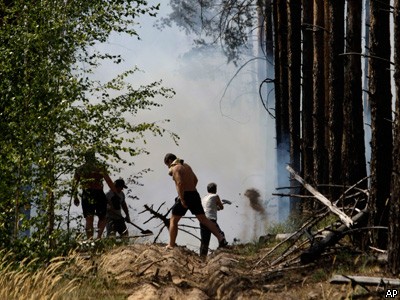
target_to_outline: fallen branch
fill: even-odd
[[[329,281],[330,283],[335,284],[350,283],[364,285],[388,286],[400,286],[400,280],[391,278],[379,277],[358,276],[354,276],[334,275]]]
[[[305,229],[311,227],[317,223],[326,216],[326,212],[321,215],[316,217],[311,218],[303,224],[297,231],[291,234],[284,240],[276,245],[269,251],[254,265],[253,269],[261,263],[264,259],[270,255],[280,247],[280,246],[289,241],[293,241],[292,242],[291,246],[285,251],[288,251],[290,247],[292,247],[298,239],[303,234]]]
[[[154,218],[159,219],[163,222],[163,226],[160,230],[154,241],[154,244],[164,228],[165,228],[169,229],[170,219],[166,217],[170,212],[172,208],[168,210],[168,212],[164,215],[159,212],[159,210],[164,203],[159,207],[160,208],[156,211],[147,205],[144,205],[146,211],[150,212],[153,216],[148,220],[144,223],[146,223],[149,221]],[[195,229],[199,229],[199,227],[196,227],[188,225],[183,224],[179,224],[178,226],[178,230],[182,231],[196,238],[196,239],[200,240],[200,238],[192,233],[182,228],[183,227],[191,228]],[[187,219],[193,219],[191,218],[187,217],[189,218]]]
[[[290,173],[293,177],[295,179],[301,183],[307,190],[315,196],[315,198],[328,207],[331,211],[332,212],[337,215],[344,224],[349,228],[353,225],[353,220],[340,210],[337,206],[333,204],[324,196],[314,188],[310,185],[304,181],[304,179],[297,174],[290,166],[285,167]]]
[[[337,229],[329,233],[325,238],[318,242],[313,244],[310,248],[301,254],[301,261],[303,264],[307,264],[317,259],[325,249],[329,246],[335,245],[337,242],[347,234],[355,230],[350,230],[346,225],[342,225]],[[368,214],[366,210],[362,210],[356,215],[352,218],[352,223],[356,223],[360,222],[366,218]]]

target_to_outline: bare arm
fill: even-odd
[[[217,194],[216,198],[216,202],[217,208],[218,210],[222,210],[224,207],[222,202],[221,201],[219,196]]]
[[[131,222],[130,221],[130,217],[129,212],[127,205],[125,201],[124,200],[121,204],[121,206],[125,214],[127,221]]]
[[[113,182],[109,176],[108,173],[104,172],[103,176],[106,182],[112,191],[116,194],[118,194],[118,192]]]

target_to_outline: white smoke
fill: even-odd
[[[112,178],[125,177],[144,168],[152,168],[153,172],[146,174],[142,180],[144,187],[134,187],[133,193],[141,199],[128,204],[134,209],[130,214],[139,225],[151,216],[145,213],[138,215],[144,204],[152,205],[156,208],[165,200],[170,208],[177,194],[174,185],[167,173],[167,169],[163,162],[164,155],[168,152],[174,153],[191,165],[199,179],[198,190],[201,195],[206,194],[206,187],[209,182],[217,182],[220,198],[234,202],[218,214],[218,222],[225,233],[229,242],[238,237],[245,242],[253,239],[254,228],[247,230],[251,225],[251,217],[242,196],[248,188],[254,188],[260,191],[261,200],[270,197],[276,185],[275,180],[276,165],[274,122],[263,108],[258,95],[258,83],[254,82],[252,74],[256,68],[250,64],[233,80],[225,95],[221,98],[229,81],[238,69],[230,65],[226,65],[226,58],[216,51],[203,55],[191,51],[193,37],[189,37],[175,28],[167,28],[162,32],[153,27],[154,19],[141,19],[140,41],[115,35],[105,47],[112,52],[122,54],[125,59],[123,66],[127,69],[136,65],[144,71],[135,76],[135,84],[144,84],[162,79],[164,86],[173,88],[176,92],[175,98],[163,103],[163,107],[142,113],[137,117],[137,122],[171,119],[164,127],[180,135],[179,147],[175,145],[171,139],[147,137],[146,148],[150,151],[150,155],[137,157],[134,169],[125,168],[122,174],[112,174]],[[177,243],[198,246],[199,242],[189,237],[183,233],[179,233]],[[106,66],[97,76],[108,79],[121,71]],[[168,7],[161,5],[161,14],[166,14]],[[160,239],[165,242],[169,239],[165,232]],[[211,248],[216,245],[216,238],[211,239]],[[155,226],[158,222],[149,222],[146,227]],[[262,228],[257,230],[257,234],[263,234]]]

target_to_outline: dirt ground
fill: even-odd
[[[280,299],[380,299],[384,298],[385,288],[380,288],[368,286],[364,288],[355,284],[330,284],[329,280],[333,274],[390,277],[384,272],[384,267],[373,258],[354,253],[339,254],[335,253],[321,257],[317,262],[305,266],[298,263],[294,260],[282,260],[282,263],[273,265],[272,258],[265,256],[271,248],[263,247],[252,249],[247,245],[236,245],[226,249],[216,250],[203,260],[198,254],[184,247],[177,247],[168,251],[163,244],[131,244],[117,247],[99,257],[98,266],[99,273],[112,279],[118,287],[124,297],[130,300],[172,299],[177,300],[200,299]]]

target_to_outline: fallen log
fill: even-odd
[[[327,247],[335,245],[338,241],[344,237],[348,232],[352,230],[345,225],[341,225],[339,228],[334,231],[330,232],[327,236],[320,241],[314,243],[311,247],[301,254],[300,259],[302,264],[307,264],[312,262],[318,258]],[[368,215],[368,211],[366,209],[361,211],[352,218],[352,222],[356,225],[366,219]]]
[[[344,224],[349,228],[353,225],[353,220],[343,212],[334,204],[333,204],[324,196],[309,184],[301,177],[289,166],[285,167],[290,173],[293,177],[295,179],[301,183],[310,193],[314,195],[314,197],[330,209],[333,213],[337,215],[343,223]]]
[[[379,277],[358,276],[354,276],[334,275],[333,276],[329,281],[330,283],[335,284],[350,283],[362,285],[387,286],[400,286],[400,280],[391,278]]]

